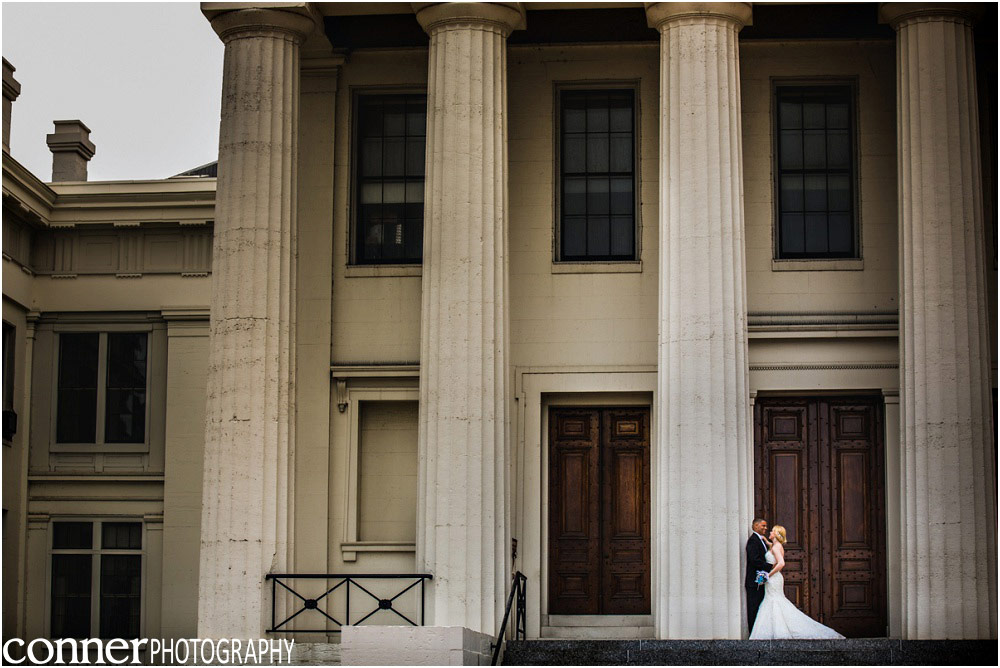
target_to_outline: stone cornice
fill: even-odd
[[[496,27],[506,38],[513,30],[525,29],[526,25],[526,11],[520,2],[437,2],[435,3],[412,3],[412,7],[421,26],[428,34],[447,25],[458,24],[479,24]]]
[[[879,20],[883,23],[887,23],[898,30],[901,25],[913,20],[944,20],[961,21],[971,23],[983,13],[983,6],[975,3],[882,3],[879,8]]]
[[[714,18],[729,21],[736,24],[737,30],[747,25],[752,25],[752,8],[751,3],[698,2],[656,2],[645,3],[648,26],[661,31],[671,22],[686,18]]]
[[[2,187],[5,200],[12,200],[33,218],[38,218],[34,222],[47,223],[50,216],[57,197],[54,191],[8,153],[4,150],[2,159],[3,171],[3,180]]]

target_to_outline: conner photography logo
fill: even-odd
[[[295,640],[273,639],[110,639],[35,639],[27,642],[19,638],[12,638],[3,643],[2,656],[4,665],[33,664],[62,665],[206,665],[289,665]]]

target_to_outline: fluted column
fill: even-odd
[[[897,30],[897,99],[901,329],[900,333],[902,450],[902,576],[905,590],[903,631],[907,638],[996,638],[997,623],[995,482],[984,254],[981,173],[971,6],[948,5],[885,4],[881,16]]]
[[[523,12],[516,3],[433,3],[414,5],[419,22],[429,34],[427,163],[425,192],[419,428],[417,565],[435,575],[430,590],[429,623],[438,626],[463,626],[479,632],[495,633],[509,575],[507,394],[507,214],[506,38],[523,20]]]
[[[296,240],[296,170],[300,43],[314,25],[305,10],[249,9],[211,11],[209,4],[204,8],[225,46],[218,177],[214,237],[209,366],[208,370],[199,595],[199,637],[253,638],[261,635],[270,615],[270,592],[263,580],[265,573],[285,570],[289,562],[290,474],[295,449],[290,397],[294,396]]]
[[[750,519],[746,489],[751,480],[747,351],[739,64],[737,33],[752,17],[747,3],[656,3],[647,5],[648,23],[660,31],[660,139],[659,328],[658,351],[656,530],[661,538],[656,559],[655,624],[660,638],[740,638],[743,614],[740,558]]]

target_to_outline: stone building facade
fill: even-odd
[[[10,157],[6,135],[17,83],[4,63],[4,411],[4,448],[4,560],[4,636],[37,637],[73,632],[66,615],[86,607],[92,636],[113,630],[150,637],[254,637],[286,633],[300,642],[337,641],[358,661],[389,648],[397,662],[427,637],[475,662],[498,628],[514,571],[526,574],[528,637],[745,638],[741,557],[750,521],[757,514],[789,528],[787,589],[802,610],[849,635],[912,638],[996,637],[996,128],[995,8],[921,4],[755,5],[748,3],[202,3],[202,10],[225,45],[218,178],[188,176],[149,182],[87,183],[86,162],[95,149],[80,121],[56,122],[53,183],[43,183]],[[414,587],[358,627],[338,624],[359,618],[412,583]],[[961,596],[941,596],[944,581],[961,583]]]

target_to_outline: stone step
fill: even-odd
[[[801,640],[546,640],[508,641],[502,665],[976,665],[997,666],[997,640],[909,640],[887,639]]]

